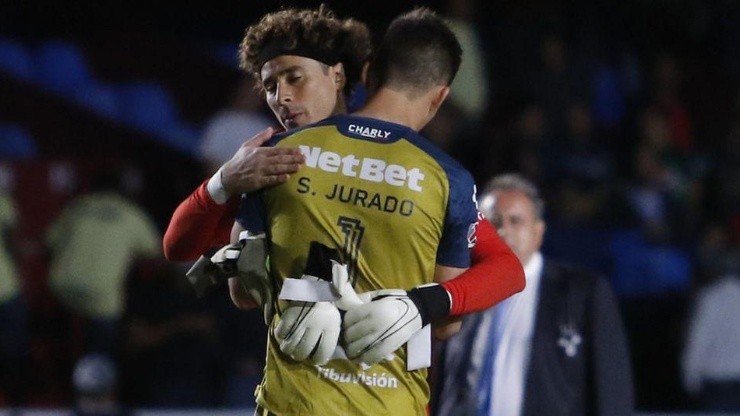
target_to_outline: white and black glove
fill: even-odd
[[[309,359],[316,364],[322,365],[327,363],[334,353],[338,342],[341,325],[341,318],[338,308],[331,302],[312,302],[290,301],[289,305],[283,312],[274,330],[274,334],[280,343],[280,350],[298,362]]]
[[[307,260],[307,265],[303,275],[299,281],[286,282],[280,295],[280,299],[289,299],[288,306],[282,313],[273,333],[280,343],[281,351],[298,361],[309,359],[316,364],[322,365],[327,363],[333,356],[337,347],[341,328],[341,316],[339,310],[333,301],[337,296],[337,290],[333,288],[332,282],[336,280],[342,288],[346,288],[343,282],[348,281],[346,267],[335,260],[339,256],[336,251],[317,243],[312,243]],[[314,290],[316,293],[305,293]]]
[[[242,232],[240,235],[240,243],[242,247],[237,263],[237,279],[240,284],[249,294],[256,303],[262,308],[264,321],[266,325],[270,325],[274,312],[274,302],[276,289],[268,272],[266,263],[268,255],[267,242],[264,234],[252,235]]]
[[[191,268],[186,275],[195,289],[198,296],[202,296],[209,287],[229,278],[236,277],[239,283],[262,309],[265,323],[269,325],[273,312],[274,288],[266,268],[267,250],[265,234],[251,235],[247,232],[242,232],[238,243],[228,244],[214,252],[210,252],[202,256]]]
[[[351,308],[345,314],[343,323],[345,347],[348,357],[356,361],[369,365],[377,363],[402,346],[427,324],[449,314],[450,306],[450,298],[445,289],[435,283],[418,287],[408,291],[397,289],[385,289],[359,294],[360,299],[365,303]]]
[[[212,257],[220,252],[220,257],[225,257],[225,251],[236,252],[237,257],[241,248],[241,244],[229,244],[218,249],[214,248],[201,255],[197,261],[193,264],[186,274],[186,277],[194,289],[198,297],[203,297],[208,290],[223,281],[227,280],[228,278],[236,275],[236,258],[228,262],[234,266],[229,265],[225,268],[212,262]]]

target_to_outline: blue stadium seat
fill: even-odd
[[[609,242],[610,232],[602,229],[578,225],[572,225],[560,224],[556,221],[550,221],[548,225],[544,238],[542,250],[548,257],[571,264],[579,265],[607,276],[611,271],[611,257],[609,249]]]
[[[38,155],[38,148],[31,134],[21,127],[14,124],[0,124],[0,159],[24,159],[33,158]]]
[[[117,120],[120,116],[120,111],[119,100],[116,89],[111,85],[94,82],[92,82],[82,85],[75,89],[73,98],[77,103],[95,113],[107,118]]]
[[[119,107],[122,121],[152,135],[164,143],[183,152],[190,154],[195,154],[200,136],[199,129],[182,120],[169,93],[162,85],[148,82],[140,82],[123,85],[118,87]]]
[[[173,125],[172,125],[158,133],[158,138],[172,147],[179,150],[184,153],[194,156],[197,154],[199,141],[202,133],[195,127],[183,122]]]
[[[43,86],[56,93],[63,94],[72,94],[75,89],[91,81],[91,76],[84,53],[75,43],[59,40],[53,40],[41,44],[36,52],[35,59],[37,80]]]
[[[117,88],[121,115],[123,121],[139,129],[151,133],[160,133],[178,124],[179,116],[172,100],[168,92],[162,85],[146,82],[138,82],[122,85]]]
[[[669,293],[689,290],[692,273],[692,262],[688,253],[678,247],[653,245],[647,241],[639,230],[627,230],[614,233],[611,240],[611,251],[614,266],[613,273],[614,286],[618,294],[630,297],[659,295]]]
[[[15,77],[26,80],[33,79],[33,61],[30,54],[25,45],[15,40],[8,38],[0,38],[0,70],[8,73]]]
[[[633,295],[641,293],[646,281],[649,276],[649,268],[647,258],[649,247],[640,230],[627,230],[615,232],[612,237],[610,245],[610,249],[613,261],[613,281],[616,291],[621,295]]]
[[[605,64],[600,64],[597,68],[592,83],[592,113],[596,122],[605,126],[611,126],[619,124],[625,115],[625,99],[621,90],[619,75],[615,69],[610,67]]]
[[[655,247],[651,252],[649,265],[651,276],[653,276],[655,290],[662,291],[670,290],[675,291],[686,291],[690,289],[693,270],[693,263],[689,255],[686,251],[676,247]]]

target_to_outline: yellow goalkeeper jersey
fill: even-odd
[[[468,267],[477,214],[474,183],[470,174],[455,161],[417,133],[405,126],[357,116],[343,115],[273,137],[268,145],[301,148],[307,164],[286,183],[244,197],[237,219],[247,230],[267,233],[270,243],[270,270],[275,280],[302,276],[311,241],[315,241],[339,250],[348,266],[351,280],[358,293],[385,288],[409,289],[432,281],[436,264],[454,267]],[[405,346],[396,352],[393,360],[384,361],[364,370],[350,361],[334,359],[324,366],[295,361],[281,352],[270,330],[265,376],[257,392],[257,404],[278,415],[425,415],[429,396],[426,370],[407,371]]]

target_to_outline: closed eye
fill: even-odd
[[[268,82],[263,82],[263,89],[268,93],[274,93],[276,89],[276,83],[272,81],[266,81]]]

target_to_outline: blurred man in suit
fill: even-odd
[[[524,265],[526,282],[524,291],[483,312],[465,317],[461,333],[443,345],[441,378],[437,383],[439,395],[436,404],[438,415],[484,415],[507,416],[534,415],[630,415],[633,409],[632,377],[626,340],[613,291],[606,280],[589,272],[544,259],[540,251],[545,230],[544,204],[536,187],[520,175],[509,175],[494,177],[480,196],[480,210],[493,224]]]

